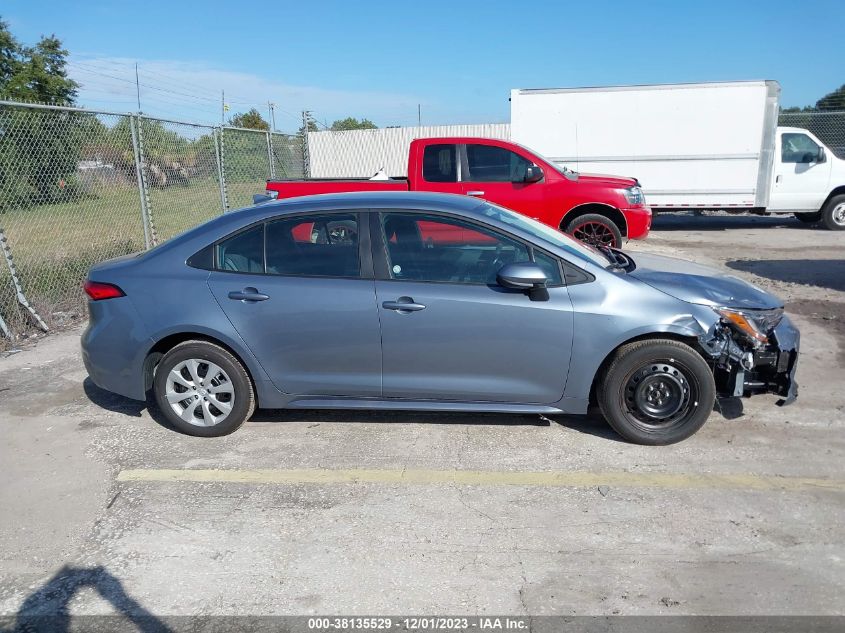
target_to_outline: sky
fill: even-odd
[[[93,109],[136,111],[135,63],[139,69],[141,111],[180,120],[220,123],[222,90],[229,108],[225,117],[256,107],[267,117],[267,101],[276,103],[276,129],[295,132],[305,108],[324,124],[345,116],[367,117],[380,126],[410,125],[425,124],[508,122],[510,89],[765,79],[780,81],[782,106],[808,105],[845,83],[845,44],[828,27],[845,23],[845,0],[782,1],[720,0],[545,2],[450,0],[327,2],[253,2],[181,1],[159,2],[3,0],[0,15],[21,42],[33,45],[41,35],[56,34],[70,52],[69,74],[81,84],[78,102]]]

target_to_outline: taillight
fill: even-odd
[[[108,283],[86,280],[83,287],[85,292],[93,301],[97,301],[125,296],[125,293],[116,285]]]

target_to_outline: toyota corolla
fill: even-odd
[[[625,439],[644,444],[669,444],[695,434],[713,411],[716,398],[773,393],[783,405],[795,400],[799,335],[776,298],[735,277],[685,261],[585,245],[545,225],[485,201],[459,196],[402,191],[317,196],[271,202],[223,215],[143,253],[94,265],[85,284],[91,318],[82,338],[83,359],[91,379],[102,388],[138,400],[152,396],[175,429],[197,436],[221,436],[241,427],[257,407],[273,408],[477,411],[523,414],[584,414],[596,403],[608,423]]]

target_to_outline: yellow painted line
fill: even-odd
[[[745,474],[655,473],[612,471],[604,472],[582,471],[544,471],[530,472],[514,471],[358,469],[133,469],[120,471],[116,479],[123,482],[215,482],[257,484],[299,484],[304,483],[327,484],[359,483],[428,485],[435,484],[452,484],[474,486],[491,486],[504,485],[538,487],[591,487],[601,485],[672,489],[699,489],[704,488],[796,491],[818,489],[845,491],[845,479],[838,479]]]

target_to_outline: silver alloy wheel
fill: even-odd
[[[845,201],[837,205],[832,211],[831,215],[833,222],[839,226],[845,226]]]
[[[228,375],[217,365],[205,359],[189,359],[176,364],[167,376],[165,397],[174,412],[184,421],[197,426],[213,426],[225,420],[231,412],[235,401],[234,387]]]

